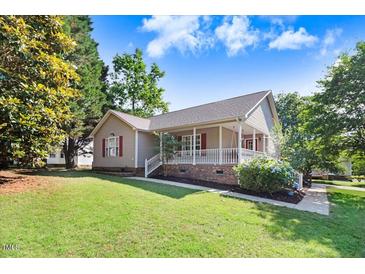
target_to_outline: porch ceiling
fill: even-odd
[[[226,128],[233,131],[238,132],[238,126],[237,122],[230,122],[232,123],[228,123],[222,124],[222,127]],[[244,123],[243,124],[242,126],[243,134],[253,134],[253,130],[254,128]],[[264,133],[257,129],[256,130],[256,134],[257,134]]]

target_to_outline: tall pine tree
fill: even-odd
[[[81,79],[75,87],[79,90],[81,94],[80,98],[72,103],[71,108],[73,115],[73,119],[62,126],[67,134],[63,145],[63,149],[65,157],[66,168],[71,168],[75,167],[74,156],[87,153],[84,149],[86,145],[91,141],[87,138],[99,119],[102,115],[102,110],[106,100],[104,92],[106,88],[105,75],[106,77],[106,68],[103,62],[100,58],[97,49],[98,44],[91,38],[92,24],[90,16],[66,16],[64,29],[76,42],[76,47],[74,51],[65,58],[76,66],[76,70]]]

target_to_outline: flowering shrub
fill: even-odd
[[[259,157],[247,160],[240,164],[233,168],[236,174],[239,179],[239,183],[241,188],[258,192],[266,192],[271,193],[287,188],[292,188],[296,178],[294,169],[286,162],[267,157]]]

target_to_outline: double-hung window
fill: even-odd
[[[247,139],[246,142],[246,149],[250,150],[254,150],[253,143],[253,139]],[[257,144],[258,140],[256,138],[255,140],[256,146],[255,150],[257,151]]]
[[[116,136],[112,136],[110,137],[105,139],[105,155],[108,157],[117,157],[119,154],[119,138]]]

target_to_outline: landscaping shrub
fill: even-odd
[[[352,181],[356,181],[357,179],[358,182],[362,182],[360,181],[365,180],[365,175],[360,175],[356,176],[352,176],[350,177],[354,180]]]
[[[295,172],[293,168],[286,162],[267,157],[259,157],[247,160],[240,164],[233,168],[239,180],[240,187],[247,190],[251,190],[257,192],[264,192],[273,193],[277,191],[282,190],[286,188],[292,188],[296,178]]]

